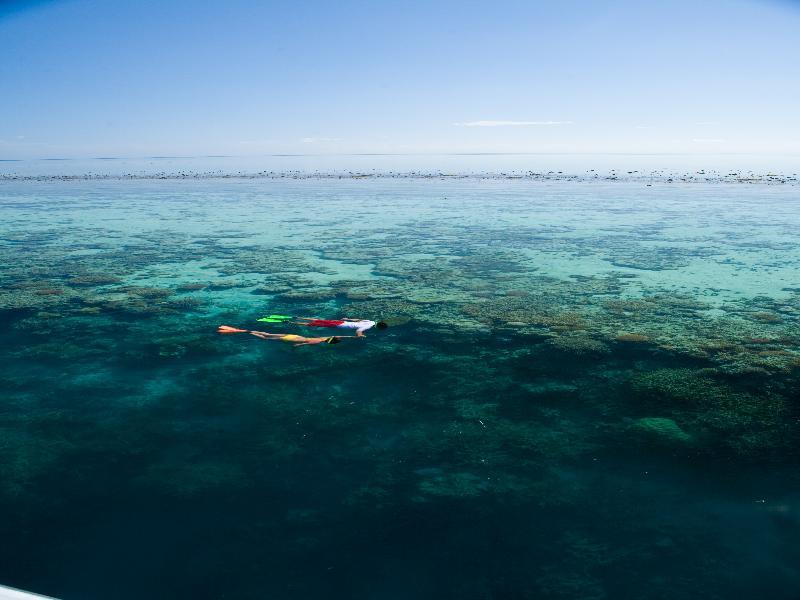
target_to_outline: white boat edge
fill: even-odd
[[[51,597],[29,592],[6,586],[0,585],[0,600],[57,600]]]

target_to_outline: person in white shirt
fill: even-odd
[[[354,330],[357,337],[364,337],[364,332],[372,328],[385,329],[389,326],[383,321],[376,322],[371,320],[346,318],[332,320],[303,317],[298,317],[295,323],[301,325],[311,327],[321,327]]]

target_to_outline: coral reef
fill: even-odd
[[[746,210],[726,197],[698,204],[689,188],[662,190],[648,201],[615,183],[615,195],[592,185],[540,183],[526,181],[382,181],[200,182],[104,182],[110,192],[137,200],[114,203],[91,187],[59,191],[75,202],[56,201],[42,182],[4,182],[44,210],[22,213],[0,192],[0,345],[0,507],[8,517],[0,530],[16,553],[1,556],[11,569],[20,567],[54,531],[70,542],[50,558],[98,551],[91,537],[110,523],[146,528],[148,541],[170,531],[192,558],[198,533],[225,560],[230,576],[256,577],[269,565],[279,565],[275,596],[321,596],[303,587],[312,567],[355,598],[353,563],[383,579],[395,564],[404,577],[413,568],[447,571],[455,556],[467,556],[442,593],[466,589],[464,597],[604,598],[644,589],[654,598],[703,596],[740,567],[755,562],[747,547],[776,556],[794,547],[790,491],[797,486],[796,461],[800,451],[797,391],[800,387],[800,260],[793,235],[798,219],[781,193],[756,191]],[[254,329],[260,316],[271,314],[384,319],[390,327],[335,346],[306,348],[214,333],[220,322]],[[790,583],[793,566],[787,561],[753,579]],[[277,323],[269,331],[310,332],[295,325]],[[726,542],[730,530],[748,539],[744,544]],[[341,214],[369,215],[343,224]]]
[[[631,425],[631,430],[636,433],[642,435],[647,440],[652,442],[682,445],[691,442],[692,437],[677,425],[674,420],[660,417],[647,417],[638,419]]]

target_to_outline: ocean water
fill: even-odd
[[[800,199],[797,186],[481,179],[312,179],[2,181],[0,194],[0,583],[66,599],[540,599],[798,598],[800,594]],[[258,324],[257,317],[271,314],[384,319],[390,328],[339,344],[297,348],[244,335],[218,336],[218,324],[278,332],[310,333],[296,326]]]

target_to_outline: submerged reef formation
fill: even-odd
[[[686,444],[692,442],[692,436],[684,431],[674,420],[661,417],[647,417],[638,419],[632,424],[631,429],[636,433],[645,437],[646,441],[659,443],[672,444]]]
[[[96,513],[136,524],[154,536],[174,535],[198,569],[285,597],[324,597],[331,587],[356,598],[354,566],[395,582],[411,598],[404,569],[419,570],[419,581],[447,580],[420,595],[462,589],[464,598],[630,598],[646,588],[653,598],[729,597],[741,580],[720,591],[720,581],[752,562],[747,546],[725,543],[733,524],[750,518],[754,530],[775,530],[774,555],[791,547],[794,503],[787,490],[796,485],[800,438],[800,253],[793,236],[798,223],[774,188],[751,188],[765,207],[755,219],[736,199],[720,198],[723,208],[691,193],[657,190],[641,201],[641,186],[624,201],[600,188],[560,187],[538,182],[342,182],[240,182],[184,189],[182,183],[104,182],[109,188],[59,191],[30,181],[0,195],[0,387],[7,393],[0,410],[0,532],[9,542],[0,563],[24,572],[51,529],[72,541],[65,552],[96,550]],[[308,329],[255,320],[269,314],[384,319],[390,328],[335,346],[305,348],[213,333],[220,323],[289,333]],[[226,558],[224,568],[193,548],[197,532]],[[763,569],[789,590],[796,573],[789,563]],[[701,518],[720,495],[727,503],[709,518]],[[462,571],[448,571],[454,555],[466,556]],[[253,598],[252,589],[235,588],[231,596]],[[153,568],[142,552],[136,567]],[[440,552],[434,537],[452,544]]]

